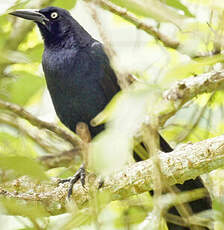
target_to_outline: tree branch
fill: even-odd
[[[161,172],[168,185],[172,185],[178,183],[182,183],[186,180],[194,178],[202,174],[207,173],[224,165],[224,135],[221,136],[209,139],[193,144],[188,144],[180,146],[170,153],[161,153],[158,155],[161,167]],[[44,183],[40,184],[32,181],[26,177],[23,177],[11,182],[1,185],[0,190],[0,194],[5,197],[12,197],[23,200],[30,201],[41,201],[51,213],[58,214],[65,211],[65,198],[66,198],[69,185],[67,183],[56,186],[56,183]],[[105,178],[103,187],[99,191],[111,194],[111,199],[114,200],[122,199],[154,189],[152,177],[153,177],[153,162],[151,158],[128,166],[110,176]],[[91,193],[89,192],[90,185],[95,184],[96,188],[98,183],[94,175],[88,175],[86,183],[86,189],[83,188],[80,183],[75,184],[73,190],[73,199],[78,206],[82,206],[91,199]],[[50,201],[52,205],[48,205]]]
[[[224,83],[224,72],[223,70],[221,71],[214,71],[196,76],[197,77],[192,77],[184,79],[185,80],[178,81],[169,89],[163,93],[164,102],[163,100],[164,106],[160,108],[162,108],[163,109],[157,113],[159,113],[159,117],[160,125],[163,126],[165,122],[179,110],[184,104],[192,99],[197,96],[204,93],[210,93],[215,91],[223,87]]]
[[[72,144],[74,147],[81,146],[83,145],[82,140],[76,135],[72,132],[67,129],[64,129],[60,127],[57,125],[46,122],[39,119],[34,116],[18,105],[8,102],[6,102],[0,99],[0,109],[5,109],[10,111],[14,113],[20,117],[27,120],[33,125],[41,129],[44,128],[49,130],[55,133],[60,137]]]
[[[30,138],[48,153],[59,153],[70,150],[72,146],[71,145],[71,144],[58,137],[57,134],[53,135],[47,130],[41,130],[36,127],[32,126],[31,124],[24,120],[19,118],[14,114],[9,113],[5,113],[1,110],[0,117],[0,123],[6,124],[17,129],[20,132]]]
[[[83,150],[79,149],[75,148],[77,149],[72,149],[68,151],[64,151],[60,153],[56,154],[50,154],[39,157],[38,160],[46,169],[48,169],[60,167],[69,167],[73,165],[79,163],[79,164],[83,163],[81,161],[83,155],[81,151]]]
[[[158,29],[150,25],[145,21],[141,20],[138,18],[133,14],[129,12],[125,9],[116,5],[111,2],[107,0],[97,0],[93,2],[97,4],[100,6],[104,9],[109,11],[123,18],[129,22],[136,26],[136,28],[140,29],[153,36],[157,39],[161,41],[166,47],[168,47],[176,49],[179,45],[179,43],[178,42],[173,40],[160,32],[159,31]],[[88,2],[90,1],[88,0],[84,0]]]
[[[161,126],[183,106],[186,102],[203,93],[213,92],[223,86],[224,80],[224,71],[220,71],[216,72],[215,71],[208,73],[199,75],[196,77],[192,77],[176,82],[173,87],[163,93],[165,106],[161,106],[162,110],[159,111],[160,123]],[[81,139],[70,131],[59,127],[59,126],[42,121],[37,118],[29,113],[19,106],[11,103],[0,100],[0,108],[9,110],[14,113],[18,115],[18,116],[27,120],[32,124],[40,128],[45,128],[55,133],[60,137],[67,141],[77,148],[83,146]],[[40,158],[41,162],[51,168],[54,167],[54,164],[58,165],[59,160],[61,157],[61,155],[54,156],[41,159]],[[62,162],[69,162],[69,159],[73,159],[73,154],[66,154],[65,161]],[[46,145],[46,143],[42,143],[42,145]],[[34,134],[29,133],[29,136]],[[5,121],[6,123],[9,121]]]

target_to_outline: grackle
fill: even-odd
[[[90,122],[98,113],[102,111],[115,94],[120,90],[115,73],[111,67],[110,63],[101,43],[93,38],[70,14],[67,10],[55,7],[49,7],[39,10],[17,10],[11,13],[12,15],[34,21],[38,26],[44,41],[44,51],[42,61],[43,68],[47,84],[53,103],[56,112],[60,120],[70,129],[74,131],[78,122],[86,122],[89,126],[90,132],[93,137],[105,128],[103,125],[96,127],[91,127]],[[203,186],[199,179],[186,181],[183,185],[179,185],[181,190],[191,189]],[[200,211],[209,207],[203,199],[195,202],[191,202],[191,206],[193,210]],[[163,152],[169,152],[173,150],[160,135],[160,147]],[[76,175],[75,181],[84,177],[82,168]],[[179,228],[175,225],[171,225],[170,229],[187,229],[185,228]],[[71,184],[69,194],[71,196],[73,183]],[[141,160],[136,156],[134,157],[138,160]]]

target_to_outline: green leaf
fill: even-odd
[[[37,155],[36,151],[34,149],[33,142],[29,141],[27,138],[25,142],[24,139],[21,135],[18,137],[2,131],[1,133],[0,131],[0,150],[4,155],[10,154],[24,156],[32,157],[36,157]]]
[[[147,213],[145,209],[137,206],[133,207],[128,206],[115,221],[115,226],[118,228],[122,228],[122,226],[124,226],[128,224],[131,225],[135,224],[140,223],[145,220],[146,216],[147,218]]]
[[[1,206],[2,204],[4,208],[4,212],[6,212],[6,214],[18,216],[24,216],[33,219],[43,217],[50,216],[49,214],[41,203],[35,202],[30,202],[32,201],[26,202],[14,199],[9,199],[1,198],[0,200]],[[31,227],[30,229],[32,229]]]
[[[214,218],[216,222],[217,225],[215,229],[221,230],[222,228],[223,230],[224,224],[224,201],[222,196],[220,197],[215,197],[214,201],[213,199],[212,207],[215,212]]]
[[[64,1],[60,0],[56,0],[54,3],[54,7],[55,6],[67,9],[68,10],[73,9],[76,4],[77,0],[68,0]]]
[[[39,180],[47,180],[48,178],[45,173],[43,167],[42,167],[34,160],[30,158],[21,156],[8,156],[0,155],[0,168],[4,170],[12,170],[19,176],[27,175],[28,176],[32,177]]]
[[[1,17],[0,15],[0,38],[1,36],[0,43],[0,49],[4,49],[6,44],[7,39],[8,41],[9,31],[9,24],[10,26],[8,18],[6,15],[2,15]]]
[[[32,96],[33,96],[41,89],[45,86],[45,82],[44,78],[39,77],[28,72],[24,71],[15,71],[11,73],[16,77],[14,78],[6,79],[2,79],[1,84],[1,89],[5,89],[4,90],[0,95],[1,98],[20,105],[22,106],[26,105]]]
[[[109,104],[101,114],[95,118],[93,123],[96,124],[103,121],[109,121],[106,125],[106,130],[102,132],[94,139],[92,143],[90,156],[93,158],[89,161],[94,164],[91,165],[92,169],[101,174],[110,174],[114,170],[123,167],[126,163],[132,159],[133,138],[140,129],[143,124],[149,116],[161,108],[161,97],[160,90],[155,86],[138,83],[136,83],[126,90],[121,91]]]
[[[179,0],[167,0],[163,1],[163,2],[172,7],[178,9],[182,10],[185,14],[185,15],[190,17],[194,17],[195,16],[191,14],[191,13],[186,6],[182,4]]]
[[[18,51],[14,51],[4,50],[4,51],[0,53],[0,63],[6,64],[23,63],[28,63],[29,61],[26,54],[23,53]]]
[[[43,43],[39,44],[38,44],[32,48],[26,50],[25,52],[27,56],[32,62],[36,62],[40,63],[42,58],[43,49],[44,49]]]
[[[18,176],[27,175],[31,177],[36,178],[40,180],[44,180],[48,178],[47,177],[45,173],[43,168],[34,160],[30,157],[36,157],[37,153],[35,152],[33,144],[29,139],[19,138],[8,133],[4,132],[0,132],[0,168],[3,169],[7,170],[9,169],[13,170],[17,177]]]

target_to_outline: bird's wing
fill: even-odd
[[[99,82],[101,86],[108,101],[109,102],[115,94],[119,91],[120,91],[120,88],[117,81],[117,77],[115,73],[110,64],[109,58],[108,57],[105,52],[101,43],[96,41],[96,42],[93,43],[91,48],[92,54],[93,52],[96,59],[97,57],[100,62],[100,64],[104,72],[102,77],[101,77]]]

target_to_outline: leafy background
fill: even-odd
[[[116,69],[122,87],[127,87],[127,74],[133,74],[138,79],[137,88],[145,87],[140,94],[134,90],[120,97],[120,106],[113,110],[113,116],[116,121],[113,127],[109,127],[107,132],[95,142],[97,152],[104,153],[105,149],[109,150],[105,158],[111,159],[111,151],[116,164],[121,152],[127,152],[131,143],[125,136],[133,136],[147,113],[155,109],[160,96],[159,92],[167,88],[177,80],[214,70],[222,69],[224,57],[221,52],[223,46],[224,4],[222,0],[160,0],[135,0],[110,0],[115,4],[126,9],[137,17],[153,26],[169,38],[181,44],[175,49],[164,46],[162,42],[146,33],[125,20],[87,1],[77,0],[68,0],[64,1],[56,0],[9,0],[0,3],[0,99],[20,105],[37,117],[45,121],[58,123],[62,127],[56,116],[46,86],[41,64],[41,57],[43,50],[43,44],[38,29],[34,24],[20,20],[8,15],[10,11],[22,8],[38,8],[50,5],[58,6],[70,10],[74,18],[95,38],[103,42],[110,54],[112,65]],[[123,201],[112,202],[100,211],[93,208],[95,214],[90,213],[85,215],[80,211],[52,216],[39,204],[34,202],[28,205],[14,200],[1,199],[0,212],[0,223],[2,229],[135,229],[141,229],[142,223],[152,208],[152,201],[146,193]],[[72,147],[67,143],[63,143],[52,135],[36,128],[16,116],[9,111],[0,110],[0,182],[6,182],[23,175],[27,175],[41,182],[51,177],[66,177],[73,174],[81,161],[77,158],[76,164],[65,167],[46,169],[35,160],[46,154],[58,154]],[[188,103],[174,116],[167,122],[161,131],[163,135],[173,147],[180,143],[191,141],[195,142],[222,134],[224,130],[223,115],[223,91],[218,91],[200,96]],[[212,173],[213,181],[219,181],[215,189],[222,195],[222,170],[218,170]],[[217,201],[213,207],[220,213],[216,228],[222,230],[223,212],[222,204]],[[105,160],[97,163],[97,167],[109,170],[111,166],[106,166]],[[121,165],[126,162],[129,155],[122,157]],[[123,131],[117,136],[116,127]],[[112,141],[117,148],[109,148]]]

